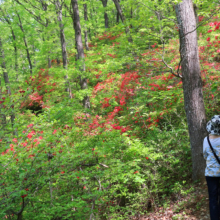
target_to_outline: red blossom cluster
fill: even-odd
[[[56,86],[57,86],[56,83],[51,83],[47,82],[53,77],[49,76],[48,71],[46,71],[43,69],[41,69],[39,73],[34,77],[30,76],[28,81],[27,79],[26,82],[30,87],[30,88],[26,89],[32,91],[32,92],[24,102],[22,102],[20,108],[29,107],[27,106],[32,106],[36,105],[37,106],[41,106],[42,108],[47,107],[44,105],[43,98],[45,93],[50,93],[54,91]],[[20,94],[26,92],[22,89],[19,90]]]
[[[101,36],[97,38],[100,40],[105,40],[109,39],[110,40],[114,40],[119,37],[122,33],[119,34],[115,36],[112,35],[112,33],[106,34],[108,33],[105,33]]]
[[[201,22],[204,18],[204,16],[198,16],[199,22]]]
[[[116,58],[118,56],[111,54],[108,53],[107,55],[113,58]]]
[[[218,21],[213,22],[209,23],[210,28],[211,27],[215,27],[214,30],[214,31],[219,30],[220,24],[220,22]],[[213,30],[209,30],[208,33],[209,33]]]

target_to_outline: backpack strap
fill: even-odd
[[[207,139],[211,149],[215,157],[219,164],[220,164],[220,160],[214,151],[214,150],[210,142],[209,137],[208,135],[207,138]]]

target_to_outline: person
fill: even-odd
[[[211,220],[220,220],[220,115],[216,115],[211,118],[211,119],[207,124],[206,128],[209,134],[209,136],[205,137],[203,143],[203,154],[206,161],[206,164],[205,175],[208,188],[209,197],[209,201],[210,215]]]

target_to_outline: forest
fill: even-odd
[[[195,219],[202,220],[208,211],[204,180],[205,161],[202,154],[203,139],[207,134],[205,127],[208,120],[214,115],[220,114],[220,2],[216,0],[95,0],[0,0],[0,183],[0,220],[113,220]]]

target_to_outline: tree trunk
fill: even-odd
[[[62,52],[63,64],[63,68],[67,69],[67,53],[66,46],[65,37],[64,30],[64,26],[62,22],[62,5],[60,4],[60,0],[56,0],[55,2],[57,13],[57,17],[60,29],[60,36],[61,46]]]
[[[3,130],[6,124],[6,115],[2,112],[3,106],[2,102],[1,104],[0,102],[0,120],[1,124],[0,122],[1,127],[0,125],[1,130]],[[0,100],[2,100],[2,92],[1,81],[1,77],[0,79]],[[0,138],[3,138],[1,135]]]
[[[63,64],[63,68],[66,69],[67,69],[68,62],[67,59],[67,54],[65,38],[64,30],[64,26],[62,22],[62,5],[60,4],[60,0],[56,0],[55,3],[56,8],[57,12],[57,18],[59,23],[60,31],[60,39],[62,52]],[[66,90],[69,94],[69,97],[72,98],[72,94],[70,84],[67,73],[66,74],[64,77],[66,86]]]
[[[106,11],[105,12],[104,16],[105,22],[105,28],[108,29],[109,27],[108,15]],[[107,4],[108,0],[101,0],[104,8],[108,7],[107,6]]]
[[[116,24],[119,24],[120,16],[117,10],[116,20]]]
[[[120,18],[121,18],[122,21],[125,25],[125,18],[122,12],[121,5],[120,7],[119,0],[113,0],[114,3]],[[129,34],[128,40],[129,42],[133,42],[132,38],[130,34],[130,31],[128,26],[127,25],[125,31],[128,36]]]
[[[17,11],[16,13],[19,19],[19,26],[23,34],[23,40],[25,45],[27,56],[28,61],[29,63],[30,73],[32,76],[32,64],[30,55],[28,47],[27,42],[24,31],[20,16]]]
[[[186,112],[188,127],[190,140],[192,155],[192,165],[193,163],[192,172],[193,170],[192,176],[193,180],[204,179],[205,162],[203,158],[203,139],[207,134],[206,129],[206,120],[204,102],[203,100],[202,83],[199,60],[197,38],[196,25],[196,21],[194,12],[193,8],[193,4],[191,0],[182,0],[184,1],[175,6],[175,9],[179,28],[180,48],[182,75],[184,98],[185,112]]]
[[[6,67],[5,61],[5,57],[3,47],[1,37],[0,40],[0,52],[1,62],[1,66],[3,70],[3,77],[4,79],[7,92],[8,95],[11,95],[11,90],[9,84],[10,84],[8,74]]]
[[[81,72],[85,72],[84,52],[83,48],[81,30],[80,19],[79,15],[78,4],[77,0],[71,0],[72,7],[73,11],[73,19],[75,34],[75,43],[77,51],[77,55],[76,59],[80,61],[79,66],[80,64],[79,68]],[[82,90],[87,88],[87,78],[84,78],[80,76],[80,85]],[[90,108],[90,101],[88,96],[86,95],[83,100],[83,104],[85,108]]]
[[[12,38],[14,48],[15,58],[15,70],[18,71],[18,57],[17,50],[16,41],[16,37],[13,29],[11,23],[11,21],[8,17],[10,16],[7,16],[2,8],[0,8],[0,9],[3,14],[5,20],[8,24],[9,25],[11,30],[12,36],[13,40]]]
[[[52,64],[50,56],[48,56],[48,68],[51,68],[52,66]]]
[[[121,19],[121,20],[124,24],[125,19],[124,15],[123,15],[121,7],[119,3],[119,0],[113,0],[114,3],[118,13],[118,15]]]
[[[0,37],[0,56],[2,61],[1,64],[3,71],[3,77],[4,79],[7,92],[7,93],[10,97],[11,93],[10,84],[8,74],[6,67],[5,60],[5,58],[2,42]],[[11,108],[12,108],[12,112],[10,116],[11,116],[11,122],[13,128],[15,116],[14,112],[13,108],[14,110],[14,106],[12,103]],[[6,125],[6,116],[5,114],[1,114],[2,122],[3,125]],[[0,91],[0,95],[1,97],[2,92],[3,91]],[[12,133],[16,134],[16,131],[15,131]],[[0,81],[0,85],[1,87],[1,82]],[[1,112],[1,108],[0,110]],[[0,89],[1,90],[1,88]]]
[[[85,39],[85,44],[86,50],[89,50],[88,41],[88,32],[86,24],[85,27],[84,35]],[[87,8],[87,4],[85,4],[83,5],[84,9],[84,20],[87,21],[88,21]]]
[[[12,28],[11,29],[13,39],[13,43],[15,56],[15,69],[17,73],[18,70],[18,56],[16,42],[16,37]]]

